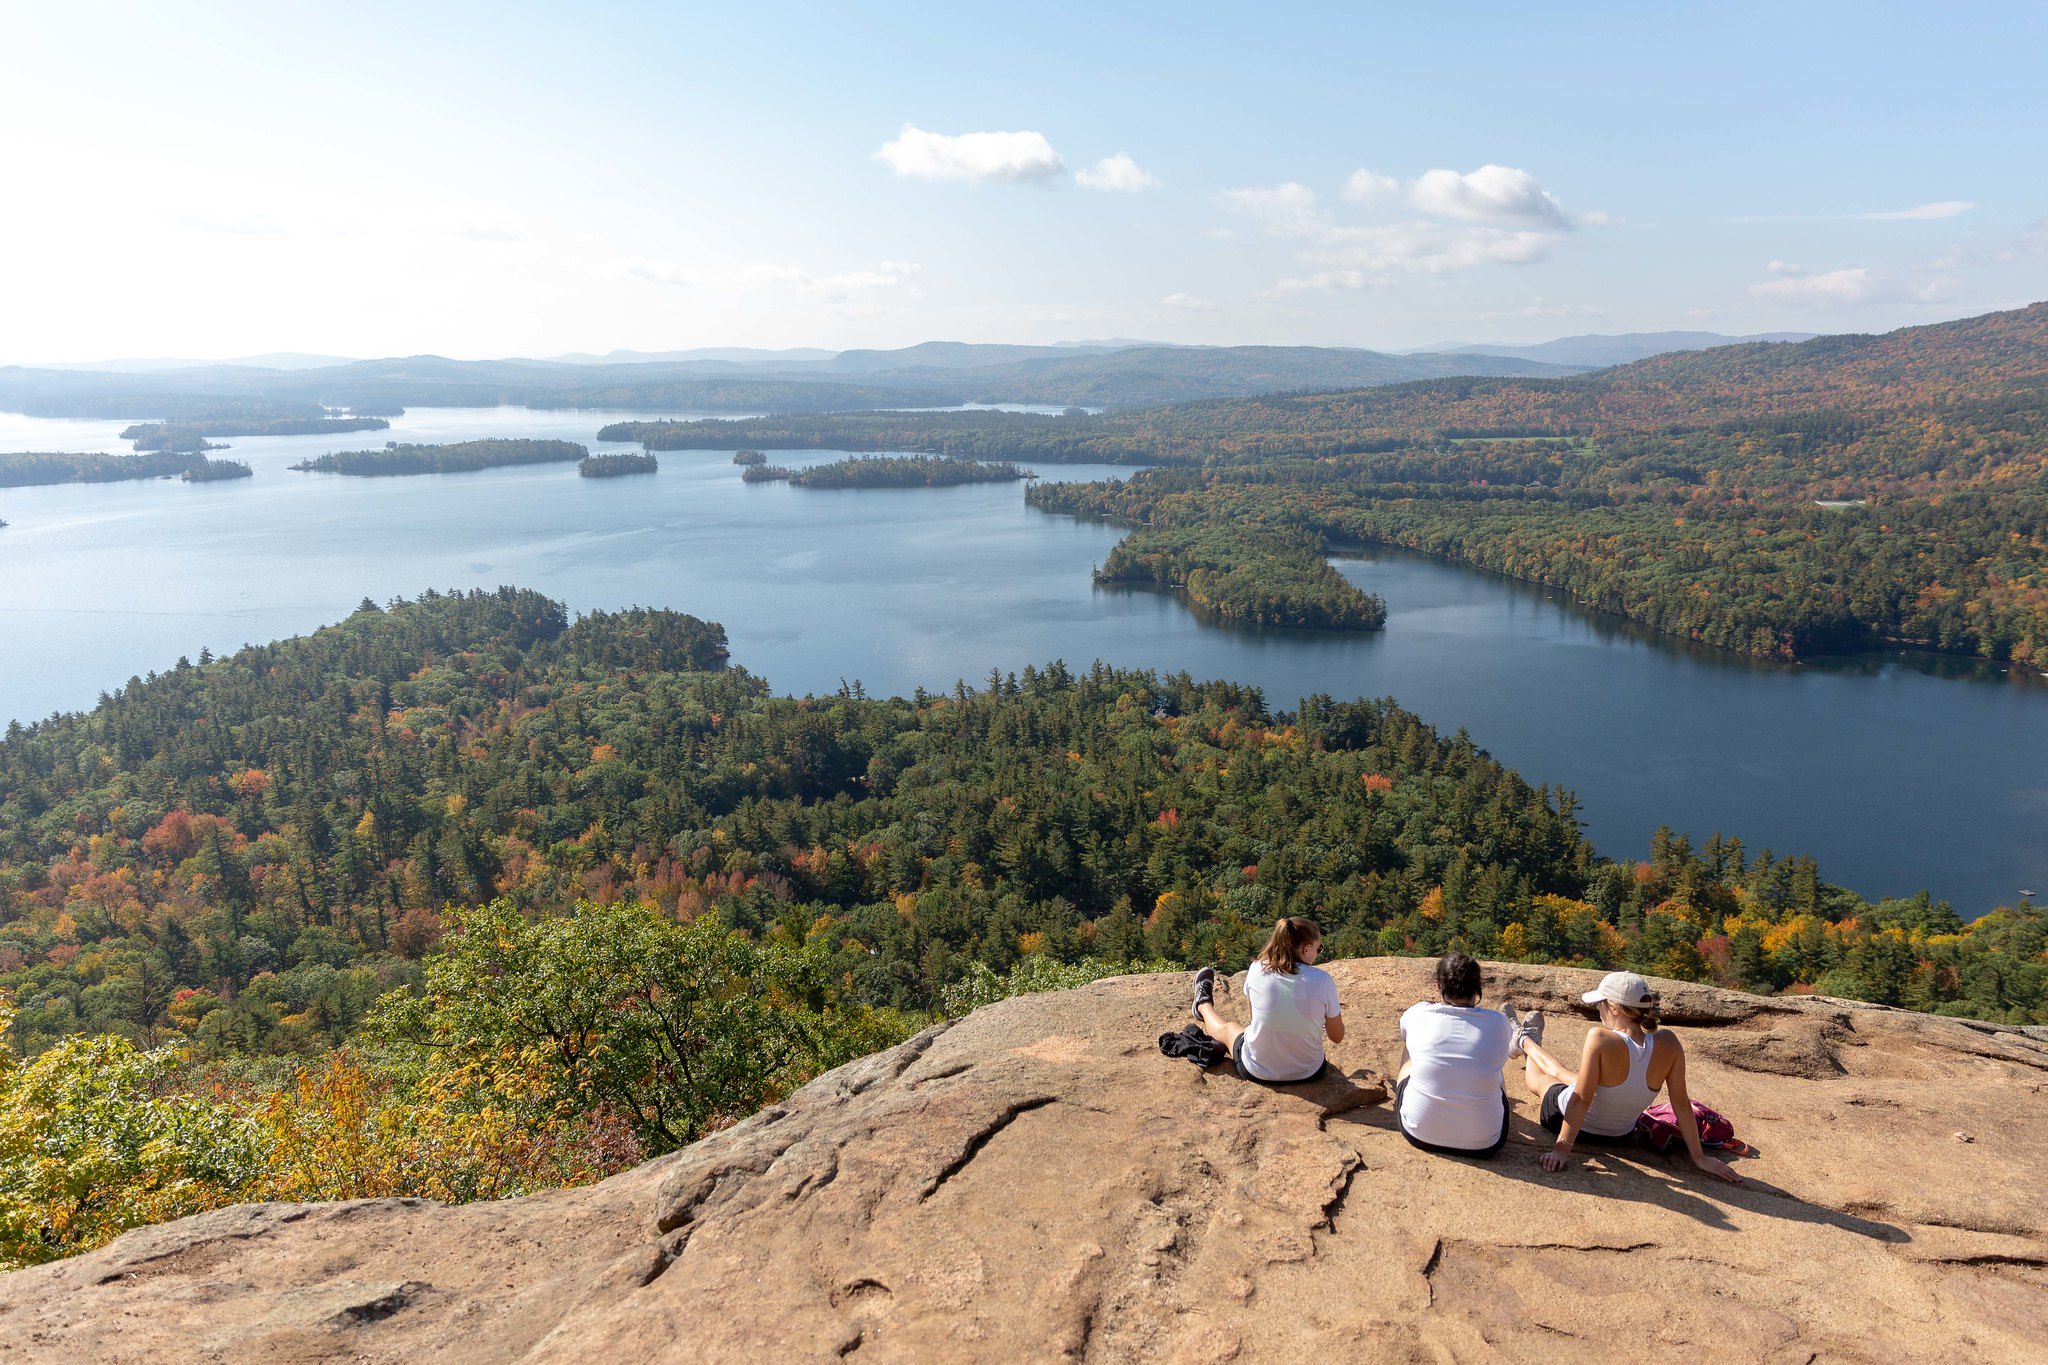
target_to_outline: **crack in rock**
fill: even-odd
[[[970,1137],[959,1155],[936,1174],[919,1193],[917,1202],[921,1204],[927,1201],[944,1185],[968,1165],[993,1138],[1023,1114],[1056,1103],[1057,1096],[1040,1096],[1007,1104],[993,1119]]]

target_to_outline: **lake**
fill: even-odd
[[[380,601],[432,587],[524,585],[583,609],[637,604],[682,609],[726,624],[734,660],[787,692],[825,691],[858,679],[872,694],[935,690],[1057,658],[1230,678],[1262,686],[1271,705],[1291,708],[1303,694],[1390,695],[1446,731],[1461,728],[1528,779],[1575,789],[1588,833],[1609,857],[1643,856],[1656,825],[1819,858],[1822,876],[1873,897],[1928,889],[1969,916],[2048,883],[2048,684],[1962,661],[1896,653],[1794,666],[1761,664],[1652,637],[1529,585],[1406,555],[1339,558],[1339,570],[1389,603],[1387,631],[1366,636],[1214,629],[1166,594],[1094,587],[1089,576],[1121,532],[1026,508],[1021,485],[827,492],[742,482],[727,452],[661,452],[659,475],[586,481],[569,464],[382,479],[292,473],[286,466],[325,450],[500,436],[572,439],[598,450],[638,450],[594,440],[599,426],[649,413],[416,408],[381,433],[230,440],[254,479],[192,485],[163,481],[0,490],[0,723],[92,706],[100,691],[189,655],[299,634],[346,615],[365,595]],[[126,451],[117,423],[0,417],[0,450]],[[1040,465],[1048,479],[1120,477],[1121,468]],[[774,454],[783,465],[839,458],[833,451]]]

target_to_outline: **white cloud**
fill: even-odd
[[[849,292],[899,287],[911,283],[922,267],[913,262],[883,261],[870,268],[818,276],[797,267],[783,264],[759,263],[733,269],[707,270],[678,264],[668,259],[631,256],[613,259],[596,267],[594,273],[604,277],[671,287],[697,287],[739,293],[781,290],[810,295],[842,295]]]
[[[1866,220],[1879,221],[1911,221],[1947,219],[1957,217],[1978,207],[1974,201],[1953,200],[1932,202],[1900,210],[1866,213],[1858,216]]]
[[[1436,275],[1482,266],[1526,264],[1543,259],[1560,239],[1556,233],[1419,219],[1380,224],[1342,225],[1331,218],[1312,189],[1290,181],[1281,185],[1226,191],[1223,203],[1258,220],[1270,235],[1305,243],[1298,259],[1319,269],[1309,274],[1281,281],[1275,288],[1282,293],[1313,289],[1383,287],[1395,274]]]
[[[1288,237],[1314,237],[1330,229],[1331,225],[1319,206],[1318,197],[1314,191],[1295,181],[1274,186],[1249,188],[1226,191],[1221,196],[1225,204],[1256,219],[1272,234]]]
[[[1490,320],[1516,318],[1532,319],[1541,318],[1594,318],[1607,316],[1607,310],[1598,306],[1585,304],[1554,304],[1545,302],[1539,299],[1518,309],[1488,311],[1475,314],[1480,318]]]
[[[882,261],[872,269],[852,271],[825,277],[814,282],[816,286],[828,289],[853,290],[892,288],[909,283],[923,269],[919,264],[910,262]]]
[[[1342,197],[1355,202],[1369,202],[1394,198],[1400,193],[1400,184],[1395,178],[1383,175],[1361,168],[1353,172],[1346,182]]]
[[[288,228],[268,212],[251,211],[224,215],[191,213],[181,215],[179,221],[185,226],[209,233],[234,236],[283,236],[288,234]]]
[[[1162,306],[1186,311],[1201,312],[1210,312],[1217,311],[1218,305],[1210,301],[1185,293],[1172,293],[1158,300]]]
[[[1408,185],[1408,201],[1419,210],[1440,216],[1479,221],[1512,221],[1563,228],[1571,225],[1560,203],[1525,170],[1489,164],[1467,174],[1441,169],[1426,171]]]
[[[1063,172],[1065,164],[1043,135],[1035,131],[991,132],[943,135],[905,125],[898,137],[874,152],[875,159],[884,160],[897,175],[911,178],[1017,182],[1041,181]]]
[[[683,266],[665,258],[622,257],[604,263],[596,268],[595,273],[610,278],[632,280],[658,285],[676,287],[696,285],[702,281],[701,273],[692,268]]]
[[[1870,267],[1849,267],[1814,274],[1788,262],[1775,261],[1768,267],[1778,278],[1752,285],[1749,292],[1758,301],[1800,308],[1829,309],[1889,302],[1940,302],[1954,295],[1951,282],[1939,276],[1911,279]]]
[[[1601,210],[1592,210],[1578,216],[1577,223],[1584,226],[1605,227],[1626,227],[1626,222],[1621,218]]]
[[[1141,168],[1131,157],[1121,152],[1100,160],[1091,168],[1084,168],[1076,173],[1076,181],[1082,187],[1096,190],[1118,192],[1133,192],[1161,187],[1157,177]]]
[[[1400,272],[1433,275],[1490,264],[1528,264],[1543,259],[1558,239],[1554,235],[1535,231],[1461,226],[1419,220],[1385,225],[1331,228],[1308,255],[1318,262],[1349,271]]]
[[[516,226],[508,222],[499,220],[475,220],[461,223],[454,230],[456,236],[464,240],[482,243],[510,243],[524,240],[525,234]]]

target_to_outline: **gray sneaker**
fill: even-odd
[[[1544,1033],[1544,1016],[1540,1010],[1530,1010],[1516,1021],[1510,1052],[1511,1057],[1524,1057],[1526,1050],[1524,1044],[1531,1041],[1541,1044]],[[1516,1018],[1510,1007],[1509,1018]]]

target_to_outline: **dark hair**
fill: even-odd
[[[1454,1000],[1476,1001],[1481,993],[1481,975],[1479,963],[1467,954],[1455,951],[1447,954],[1438,961],[1436,969],[1436,983],[1440,997],[1447,1003]]]
[[[1321,942],[1323,932],[1313,921],[1298,917],[1284,917],[1277,921],[1271,935],[1257,958],[1272,972],[1293,975],[1299,963],[1301,950]]]

